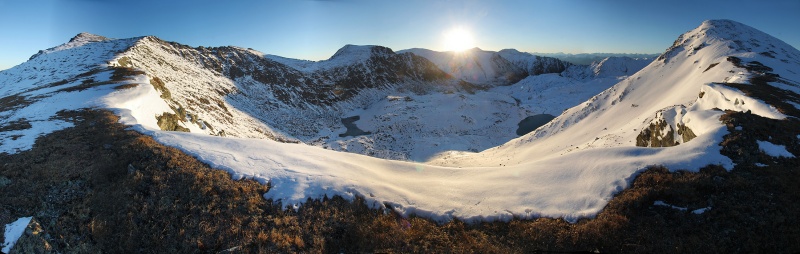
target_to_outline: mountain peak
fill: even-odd
[[[341,48],[328,60],[332,60],[341,58],[356,59],[364,60],[369,58],[373,53],[390,54],[394,54],[394,51],[389,48],[381,46],[373,45],[359,45],[347,44]]]
[[[712,19],[710,20],[706,20],[702,22],[701,26],[747,26],[743,24],[732,20],[726,19]]]
[[[698,27],[681,35],[665,53],[659,56],[658,60],[667,62],[674,56],[682,52],[692,55],[705,48],[715,48],[712,50],[703,50],[715,56],[720,56],[743,53],[755,53],[771,55],[781,54],[786,55],[792,58],[796,58],[796,49],[781,40],[752,27],[735,21],[729,20],[722,19],[718,20],[706,20]]]
[[[529,54],[531,53],[522,52],[516,49],[510,48],[506,48],[508,49],[503,49],[497,52],[500,52],[498,53],[515,54]]]
[[[376,47],[372,45],[358,45],[348,44],[337,50],[337,52],[329,59],[334,59],[342,56],[349,55],[366,55],[368,56],[371,52],[372,47]]]
[[[105,37],[93,34],[86,32],[81,32],[69,40],[68,42],[58,46],[44,50],[40,50],[40,51],[33,55],[28,59],[29,61],[41,55],[46,54],[52,52],[78,47],[85,45],[89,43],[107,41],[112,39]]]
[[[730,20],[721,19],[719,20],[706,20],[698,27],[692,31],[696,34],[718,39],[740,40],[744,37],[751,37],[755,35],[759,37],[772,37],[754,28],[738,22]]]
[[[109,38],[102,36],[93,34],[86,32],[82,32],[70,39],[71,40],[67,43],[78,42],[96,42],[109,40]]]

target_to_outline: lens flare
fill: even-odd
[[[459,52],[475,47],[474,39],[472,33],[468,30],[462,27],[458,27],[448,31],[444,33],[444,46],[446,50]]]

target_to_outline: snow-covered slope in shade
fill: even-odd
[[[633,74],[644,68],[654,60],[653,58],[640,58],[618,57],[607,57],[600,61],[594,62],[588,66],[578,65],[570,66],[564,74],[567,76],[578,78],[600,78],[613,77],[628,76]]]
[[[593,74],[597,77],[605,77],[626,76],[634,74],[645,67],[653,61],[653,59],[643,58],[615,57],[608,57],[597,63],[593,63],[591,67]]]
[[[550,123],[528,134],[495,148],[478,153],[458,152],[444,153],[428,164],[380,159],[357,154],[338,152],[302,144],[279,143],[271,140],[213,136],[199,133],[165,132],[153,127],[152,115],[168,109],[167,104],[152,86],[141,85],[123,89],[100,85],[86,90],[95,93],[91,104],[113,110],[122,116],[123,122],[165,144],[176,147],[215,167],[231,172],[235,178],[254,178],[272,187],[264,196],[287,205],[299,205],[311,198],[338,195],[348,198],[362,195],[370,206],[377,208],[387,205],[403,215],[415,214],[444,222],[455,217],[470,221],[509,220],[513,218],[560,217],[572,221],[597,214],[616,193],[626,188],[637,173],[649,165],[660,164],[674,170],[682,169],[695,170],[708,164],[719,164],[728,168],[732,167],[731,159],[721,155],[719,144],[727,130],[719,121],[720,109],[748,110],[755,114],[780,120],[787,116],[769,105],[728,87],[723,82],[746,83],[757,72],[737,67],[758,60],[785,79],[799,80],[794,72],[800,65],[800,52],[778,40],[735,21],[705,21],[701,26],[685,34],[661,57],[640,71],[577,106],[568,109]],[[661,120],[674,129],[679,125],[691,129],[696,136],[690,140],[681,140],[677,146],[662,148],[634,146],[643,128]],[[138,74],[126,83],[149,81],[148,74]],[[788,81],[769,85],[784,86],[796,92],[798,84]],[[379,115],[364,110],[363,115]],[[246,77],[236,75],[237,82]],[[107,74],[96,74],[98,80]],[[35,103],[26,108],[42,106]]]
[[[539,56],[524,52],[521,52],[515,49],[504,49],[497,52],[498,55],[525,71],[529,75],[537,75],[551,73],[560,73],[567,69],[571,64],[556,58]]]
[[[362,63],[369,59],[372,53],[372,48],[380,46],[366,45],[354,45],[348,44],[338,50],[333,56],[326,60],[318,61],[313,61],[287,58],[274,55],[265,55],[265,57],[272,60],[305,72],[312,72],[350,65],[357,63]]]
[[[482,84],[507,84],[515,82],[528,75],[524,71],[495,52],[482,50],[478,47],[458,52],[451,51],[441,52],[426,49],[416,48],[398,51],[400,53],[404,53],[409,52],[427,59],[432,62],[442,70],[455,77],[471,83]]]

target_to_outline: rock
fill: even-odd
[[[12,181],[8,178],[4,176],[0,176],[0,187],[3,187],[11,184]]]
[[[16,243],[10,251],[9,254],[18,253],[58,253],[47,240],[46,235],[43,228],[34,217],[26,228],[22,236],[18,239]]]

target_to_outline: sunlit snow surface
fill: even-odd
[[[767,141],[762,141],[758,140],[757,143],[761,151],[765,153],[770,156],[777,157],[794,157],[794,155],[786,150],[786,147],[782,145],[777,145]]]
[[[486,92],[515,98],[532,112],[557,109],[562,114],[548,124],[531,133],[482,152],[444,152],[423,163],[394,161],[300,144],[286,144],[263,139],[225,138],[196,133],[166,132],[158,130],[154,116],[171,110],[151,86],[144,85],[122,90],[99,87],[81,92],[82,97],[77,104],[46,104],[50,109],[43,113],[31,113],[39,119],[48,119],[58,107],[75,108],[89,105],[112,109],[122,117],[120,121],[166,145],[177,147],[216,168],[228,171],[236,178],[251,178],[273,186],[264,196],[290,206],[301,204],[309,198],[339,195],[349,199],[361,195],[373,208],[389,205],[404,215],[414,214],[440,221],[458,218],[469,221],[509,220],[513,218],[560,217],[571,221],[596,215],[616,193],[628,187],[635,175],[649,165],[663,165],[671,169],[696,170],[708,164],[718,164],[730,169],[733,165],[730,159],[719,154],[719,144],[728,129],[719,122],[722,112],[716,109],[750,110],[755,114],[778,119],[786,118],[769,105],[716,83],[733,80],[746,81],[746,72],[726,61],[726,56],[735,55],[745,60],[760,56],[731,47],[732,42],[721,37],[742,36],[760,40],[762,45],[777,45],[788,54],[800,56],[796,50],[771,37],[740,24],[727,21],[707,22],[684,35],[676,48],[666,53],[666,59],[652,63],[639,72],[586,100],[575,101],[569,94],[545,93],[538,99],[536,92],[547,90],[538,88],[524,92],[527,86],[546,83],[552,76],[532,77],[512,86],[495,88]],[[664,115],[691,128],[698,137],[678,146],[667,148],[635,147],[635,137],[656,117],[656,112],[672,112]],[[8,137],[2,137],[2,151],[12,151],[25,147],[19,145],[9,148]],[[779,62],[759,59],[784,76]],[[720,26],[732,27],[735,33],[719,35]],[[358,113],[368,116],[380,113],[367,109]],[[49,100],[41,100],[28,107],[41,107]],[[296,63],[310,69],[314,68],[312,63]],[[146,83],[147,77],[143,76],[133,82]],[[24,117],[19,109],[12,118]],[[33,138],[46,132],[25,134]],[[559,85],[551,89],[574,89]],[[422,101],[441,99],[418,97]],[[706,70],[712,63],[718,66]],[[708,96],[699,97],[701,91]],[[704,47],[694,50],[701,43]]]
[[[53,119],[60,110],[69,110],[97,106],[97,99],[109,94],[115,84],[104,85],[82,90],[66,91],[61,90],[79,85],[84,81],[89,80],[100,81],[110,79],[110,71],[99,72],[56,86],[51,85],[55,82],[66,80],[102,67],[105,61],[114,57],[114,52],[123,50],[133,44],[134,39],[109,40],[104,38],[82,37],[76,40],[41,52],[27,62],[4,71],[0,72],[0,98],[13,95],[26,98],[33,103],[19,109],[10,104],[11,108],[0,112],[0,126],[14,122],[27,122],[32,128],[0,132],[0,152],[13,153],[22,150],[30,149],[37,137],[72,126],[72,123]]]

